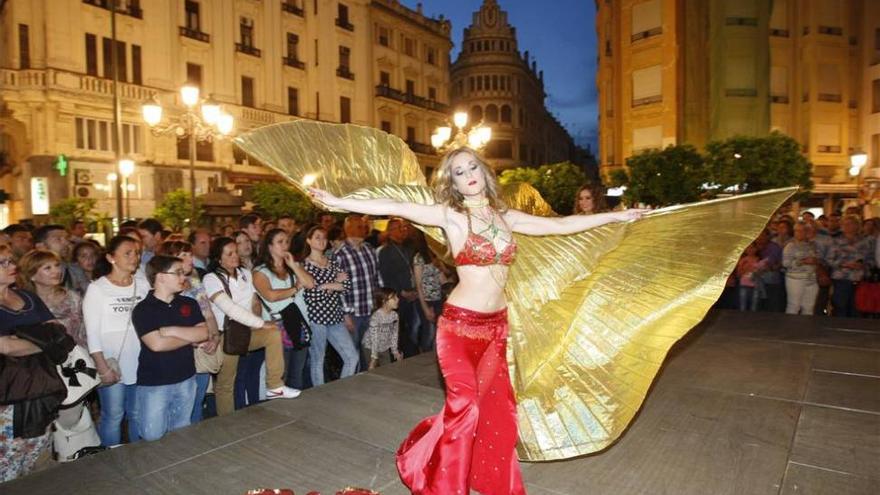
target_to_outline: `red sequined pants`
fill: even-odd
[[[492,313],[482,313],[446,304],[438,321],[437,342],[438,361],[446,383],[446,401],[442,412],[420,422],[404,441],[397,452],[397,464],[401,479],[415,495],[468,495],[471,489],[486,495],[510,495],[525,494],[515,450],[517,439],[516,409],[506,363],[506,348],[508,329],[506,309]]]

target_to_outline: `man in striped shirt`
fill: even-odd
[[[361,343],[364,336],[369,327],[369,322],[373,307],[373,295],[379,286],[378,258],[375,249],[363,241],[368,233],[368,224],[362,216],[353,214],[346,217],[344,224],[345,241],[334,254],[334,259],[341,269],[348,274],[353,289],[343,294],[344,324],[351,334],[355,345],[361,354],[360,365],[361,371],[365,370],[369,362],[368,357],[364,355]]]

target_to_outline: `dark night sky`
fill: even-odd
[[[508,13],[508,22],[516,28],[520,51],[528,50],[533,58],[537,60],[539,70],[544,70],[545,89],[547,93],[547,107],[562,123],[580,145],[590,145],[596,152],[598,103],[595,83],[596,59],[595,7],[593,0],[498,0],[500,7]],[[464,28],[471,24],[473,12],[478,11],[484,0],[405,0],[400,2],[414,9],[417,3],[422,3],[424,14],[434,17],[442,14],[452,22],[453,62],[458,55]]]

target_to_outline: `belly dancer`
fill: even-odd
[[[608,223],[639,219],[645,210],[634,209],[600,214],[550,218],[534,216],[508,208],[500,198],[499,187],[494,172],[470,148],[457,148],[445,156],[435,178],[434,191],[436,204],[428,205],[381,199],[339,198],[324,190],[309,188],[310,196],[328,207],[377,216],[399,216],[422,225],[440,227],[444,232],[453,255],[460,282],[450,295],[438,321],[437,353],[446,388],[446,400],[442,412],[420,422],[404,441],[397,452],[397,464],[401,479],[413,493],[428,495],[467,495],[472,490],[488,495],[525,494],[515,449],[518,437],[515,403],[506,360],[508,325],[504,288],[510,266],[516,258],[517,247],[512,233],[537,236],[573,234]]]

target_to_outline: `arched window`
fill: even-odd
[[[510,106],[505,104],[501,108],[501,122],[506,123],[511,123],[512,119],[512,110]]]
[[[486,107],[486,120],[489,122],[498,122],[498,108],[495,104],[491,104]]]
[[[471,123],[476,123],[480,122],[483,118],[483,112],[482,108],[478,105],[474,105],[470,111],[470,119]]]

